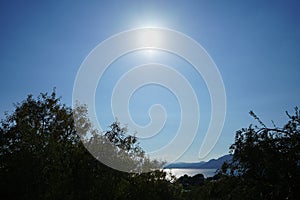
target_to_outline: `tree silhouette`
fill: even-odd
[[[137,171],[157,164],[144,156],[144,152],[138,145],[136,137],[128,135],[126,128],[122,127],[119,122],[114,122],[108,131],[103,134],[97,132],[87,118],[87,109],[84,105],[73,109],[61,103],[54,90],[50,95],[42,93],[35,100],[31,94],[23,101],[15,105],[15,111],[11,114],[7,114],[0,124],[0,199],[125,199],[139,199],[144,196],[142,192],[151,194],[148,199],[160,199],[164,195],[175,200],[175,188],[166,180],[166,174],[161,171],[154,171],[144,174],[130,174],[111,169],[97,160],[86,150],[85,145],[92,145],[99,156],[103,156],[108,159],[113,159],[116,155],[124,163],[131,163],[130,167],[138,166]],[[111,147],[103,149],[106,151],[100,151],[104,144]],[[78,130],[85,135],[78,134]],[[148,184],[154,186],[149,189]],[[107,150],[113,151],[108,154]],[[159,190],[156,188],[165,188]]]
[[[236,132],[235,141],[230,147],[230,151],[233,155],[232,163],[225,163],[222,168],[224,174],[229,174],[240,178],[239,183],[243,186],[242,190],[248,191],[249,198],[270,199],[296,199],[299,197],[300,159],[300,112],[296,106],[294,115],[290,115],[287,111],[286,113],[289,120],[282,128],[278,128],[274,123],[272,128],[267,127],[251,110],[250,115],[258,121],[259,126],[250,125],[248,128],[244,128]]]

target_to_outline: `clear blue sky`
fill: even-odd
[[[151,1],[147,2],[139,1],[61,1],[2,1],[0,5],[0,50],[1,98],[0,111],[2,116],[5,111],[12,111],[13,103],[20,102],[30,93],[36,95],[40,92],[51,92],[53,87],[57,87],[58,94],[62,96],[65,103],[71,106],[73,85],[77,71],[85,58],[94,47],[110,36],[122,31],[134,28],[154,26],[177,30],[190,36],[202,45],[210,55],[218,67],[223,78],[227,95],[227,114],[224,129],[218,143],[206,159],[219,156],[227,153],[229,145],[233,142],[235,131],[254,122],[247,113],[252,109],[269,125],[271,119],[281,126],[286,120],[284,110],[293,111],[294,106],[300,106],[299,80],[300,70],[300,3],[296,1],[231,1]],[[171,116],[165,128],[167,135],[172,132],[178,121],[176,103],[172,95],[158,87],[150,86],[137,92],[133,97],[138,109],[132,114],[139,124],[147,124],[147,118],[141,114],[147,115],[148,106],[161,99],[165,102],[175,102],[164,104]],[[209,123],[209,95],[199,79],[198,96],[201,100],[200,104],[202,120],[200,123]],[[204,135],[200,133],[189,150],[180,160],[184,161],[197,161],[199,147]],[[98,88],[97,98],[103,101],[97,108],[101,110],[101,106],[105,104],[105,89]],[[143,99],[143,90],[147,91],[146,94],[165,93],[166,96]],[[109,123],[112,119],[110,114],[104,114],[101,123]],[[159,57],[164,54],[158,52],[157,60],[162,62]],[[146,149],[152,146],[144,144]],[[137,57],[144,58],[136,52]]]

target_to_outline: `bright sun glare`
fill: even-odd
[[[155,57],[155,55],[157,52],[155,50],[151,49],[148,49],[144,50],[144,53],[146,57],[151,58]]]

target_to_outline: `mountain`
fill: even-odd
[[[191,163],[180,162],[167,164],[164,168],[185,168],[196,169],[202,167],[200,166],[204,164],[207,162],[202,161],[201,162]]]
[[[231,161],[232,157],[232,155],[225,155],[217,159],[212,159],[206,162],[203,161],[194,163],[189,163],[183,162],[173,163],[167,164],[164,168],[172,169],[173,168],[191,169],[216,169],[220,168],[225,161]]]
[[[225,155],[217,159],[212,159],[202,165],[201,166],[202,169],[216,169],[220,168],[225,161],[231,161],[232,159],[232,155]]]

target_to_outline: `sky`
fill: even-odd
[[[300,3],[296,1],[216,1],[52,1],[0,1],[0,72],[1,76],[0,83],[1,95],[0,114],[1,118],[6,111],[13,112],[13,103],[22,101],[29,94],[37,95],[41,92],[51,92],[55,86],[64,103],[71,106],[73,88],[77,73],[84,60],[97,45],[111,36],[127,30],[149,27],[167,28],[183,33],[198,42],[208,53],[216,65],[222,77],[226,92],[227,102],[227,109],[224,127],[219,140],[212,150],[203,160],[208,160],[228,153],[228,148],[234,141],[235,131],[256,122],[247,114],[251,109],[269,126],[272,119],[279,127],[287,121],[285,111],[293,112],[293,107],[299,106],[300,40]],[[201,76],[195,76],[192,66],[177,56],[166,52],[156,50],[152,52],[141,50],[121,57],[111,64],[98,85],[95,99],[97,113],[101,126],[106,127],[113,121],[110,98],[113,87],[123,74],[134,66],[154,62],[171,66],[182,73],[194,88],[198,99],[201,117],[199,129],[193,143],[178,161],[199,161],[199,148],[202,142],[210,120],[211,105],[209,93]],[[157,137],[149,140],[141,140],[142,147],[149,151],[160,147],[172,139],[180,123],[180,110],[178,101],[171,91],[159,85],[151,84],[138,89],[131,97],[129,107],[133,120],[142,127],[149,123],[148,109],[154,104],[162,104],[167,114],[165,125]],[[172,155],[161,155],[163,159],[170,160]],[[194,116],[187,116],[192,124]],[[134,131],[129,127],[130,133]]]

